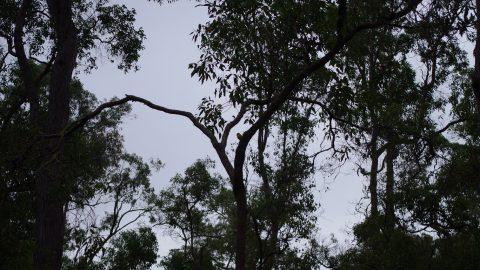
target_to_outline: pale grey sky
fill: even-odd
[[[126,74],[116,69],[115,65],[105,61],[99,65],[99,69],[89,74],[82,74],[80,77],[86,88],[101,98],[109,99],[114,96],[120,97],[127,93],[140,96],[162,105],[194,112],[201,98],[212,94],[213,87],[202,86],[195,78],[191,78],[187,65],[197,60],[199,52],[192,40],[190,34],[199,23],[206,21],[206,10],[199,7],[195,9],[193,1],[182,1],[172,4],[160,5],[143,0],[121,0],[120,2],[137,10],[137,24],[144,28],[147,38],[139,64],[140,68],[138,72]],[[177,172],[181,172],[198,158],[210,157],[216,161],[216,156],[207,139],[188,121],[180,117],[166,115],[139,105],[134,105],[133,113],[136,117],[125,122],[123,131],[127,150],[140,155],[146,159],[158,158],[164,162],[166,166],[160,173],[154,175],[151,180],[153,186],[159,189],[167,184],[169,179]],[[317,176],[318,188],[317,195],[322,206],[322,213],[319,217],[319,226],[322,236],[326,238],[333,233],[342,240],[345,236],[345,228],[352,225],[359,218],[353,215],[355,203],[362,197],[362,179],[356,176],[352,168],[347,166],[343,168],[337,179],[325,179],[321,176]],[[176,244],[167,236],[159,235],[160,255],[164,255]],[[325,192],[324,182],[329,182],[329,190]],[[218,163],[218,171],[223,174],[223,170]]]

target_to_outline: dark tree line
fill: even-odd
[[[167,108],[134,95],[101,103],[81,85],[75,74],[96,68],[97,50],[101,50],[125,72],[136,69],[145,34],[135,26],[136,11],[110,1],[40,0],[1,0],[0,5],[0,135],[2,180],[0,190],[0,269],[150,269],[157,261],[158,241],[154,231],[163,230],[182,243],[157,262],[164,269],[386,269],[477,269],[480,265],[479,189],[480,79],[479,1],[465,0],[211,1],[198,1],[208,12],[208,20],[191,33],[202,55],[189,66],[193,77],[216,84],[215,92],[201,100],[197,113]],[[173,177],[165,190],[155,191],[149,185],[152,169],[161,169],[161,162],[145,162],[137,155],[125,152],[120,129],[123,117],[131,111],[128,103],[139,103],[165,114],[185,117],[208,138],[224,170],[215,173],[212,160],[198,160],[182,174]],[[321,240],[315,184],[318,171],[332,163],[340,167],[347,162],[357,165],[358,181],[365,180],[364,220],[353,227],[354,240],[350,247],[340,247],[334,239],[329,243]],[[473,44],[474,51],[469,51],[465,43]],[[228,105],[235,113],[225,114]]]

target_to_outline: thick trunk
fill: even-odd
[[[374,128],[372,131],[371,148],[371,160],[370,179],[369,188],[371,204],[371,217],[376,218],[378,215],[378,196],[377,192],[378,174],[378,162],[379,158],[378,151],[378,142],[377,144],[378,136],[378,129]]]
[[[386,177],[385,210],[385,214],[386,228],[390,230],[394,228],[395,220],[395,216],[394,198],[394,172],[395,146],[389,141],[388,143],[386,157],[386,164],[387,166],[386,171]]]
[[[37,238],[37,244],[35,258],[35,269],[39,270],[56,269],[60,269],[61,267],[63,237],[65,222],[65,218],[63,210],[63,203],[60,196],[54,196],[51,188],[53,185],[47,175],[44,173],[39,180],[37,186]],[[54,171],[50,171],[50,173],[54,173]]]
[[[65,217],[64,206],[69,195],[64,187],[66,181],[62,161],[63,152],[65,141],[60,137],[45,142],[43,153],[44,161],[39,172],[36,185],[37,197],[37,240],[34,260],[35,270],[54,270],[61,269],[61,261],[63,253],[63,239],[65,227]],[[71,1],[48,0],[48,7],[55,33],[55,43],[58,53],[52,68],[49,92],[47,122],[44,132],[48,134],[59,134],[67,125],[70,113],[70,98],[69,87],[72,77],[72,73],[75,66],[77,54],[77,45],[76,30],[72,20]]]
[[[235,249],[236,253],[235,260],[235,270],[246,270],[246,243],[247,221],[247,204],[246,189],[241,172],[240,174],[235,174],[235,178],[233,180],[233,190],[236,203],[236,238]]]
[[[477,110],[480,114],[480,19],[477,18],[477,21],[475,22],[476,34],[477,34],[475,43],[474,54],[474,71],[472,75],[472,84],[476,102]],[[476,0],[476,9],[478,15],[480,11],[480,0]]]

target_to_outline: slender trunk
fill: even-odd
[[[476,34],[477,34],[475,43],[474,52],[474,71],[472,75],[472,85],[475,97],[476,102],[477,110],[480,114],[480,19],[477,18],[476,23],[475,21]],[[479,13],[480,15],[480,0],[476,0],[476,7],[477,17]]]
[[[385,197],[386,195],[385,202],[385,213],[386,227],[390,230],[394,228],[395,220],[395,216],[394,210],[395,212],[394,201],[394,171],[395,147],[391,141],[388,141],[387,151],[386,156],[386,190]]]
[[[276,201],[273,194],[271,186],[269,181],[269,177],[266,170],[266,166],[264,158],[264,154],[269,134],[268,128],[263,128],[259,130],[258,137],[259,173],[262,179],[262,185],[265,198],[269,205],[270,209],[267,210],[268,218],[270,222],[270,237],[266,245],[266,249],[264,253],[264,261],[262,269],[266,270],[270,270],[274,268],[278,244],[278,240],[279,224],[278,218],[279,218]]]
[[[37,85],[35,84],[33,72],[25,51],[24,42],[24,27],[26,23],[28,10],[31,9],[32,1],[30,0],[24,0],[22,3],[16,17],[14,33],[14,45],[17,56],[20,72],[24,88],[24,91],[18,101],[13,103],[11,115],[7,116],[7,122],[12,117],[14,113],[21,105],[27,99],[30,107],[29,114],[31,126],[37,133],[39,126],[39,93]],[[8,122],[3,124],[8,126]]]
[[[379,158],[378,149],[378,129],[374,127],[372,131],[371,148],[371,155],[370,153],[371,158],[370,181],[369,186],[371,205],[371,217],[376,218],[378,215],[378,196],[377,192],[378,174],[378,162]]]
[[[45,161],[39,171],[36,185],[37,199],[37,239],[34,264],[36,270],[60,270],[63,252],[63,241],[66,217],[63,208],[69,195],[64,188],[66,180],[62,165],[62,157],[65,143],[62,137],[45,141],[43,152]],[[76,30],[72,20],[71,0],[47,0],[48,8],[55,34],[55,42],[58,53],[53,65],[52,70],[49,90],[47,122],[45,130],[45,134],[60,134],[67,124],[70,114],[70,99],[69,86],[71,82],[73,70],[75,66],[77,54],[77,43]]]
[[[378,148],[378,136],[379,130],[377,124],[376,110],[374,109],[373,101],[369,101],[368,108],[372,124],[371,138],[370,147],[371,167],[370,172],[370,180],[369,187],[371,202],[371,217],[376,218],[378,215],[378,196],[377,192],[378,176],[378,161],[379,157]],[[376,82],[376,50],[375,45],[369,49],[368,66],[368,81],[367,83],[369,92],[372,97],[376,95],[377,93],[378,86]]]
[[[225,151],[225,148],[212,140],[212,144],[218,155],[227,173],[228,173],[234,196],[236,209],[235,218],[236,216],[235,225],[235,270],[246,270],[246,238],[248,213],[247,196],[246,186],[245,185],[243,175],[243,166],[245,159],[245,151],[248,141],[243,141],[243,147],[237,147],[235,158],[234,167],[229,161]]]
[[[271,234],[269,243],[269,247],[267,250],[266,254],[266,258],[264,266],[264,270],[269,270],[274,269],[276,258],[277,251],[278,247],[278,239],[279,227],[279,223],[277,218],[273,218],[271,222]]]
[[[193,270],[202,270],[202,268],[204,257],[204,246],[200,247],[198,257],[194,264]]]

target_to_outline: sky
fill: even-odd
[[[181,1],[176,3],[159,5],[145,0],[119,0],[119,2],[137,10],[137,25],[143,28],[147,37],[139,63],[140,71],[125,74],[107,60],[99,63],[98,69],[88,74],[79,74],[80,79],[88,90],[94,93],[101,99],[109,99],[115,96],[120,97],[126,94],[133,94],[147,99],[162,106],[194,112],[203,97],[213,94],[213,85],[201,85],[196,78],[191,78],[188,64],[197,60],[200,54],[190,34],[198,24],[207,21],[206,9],[194,6],[194,1]],[[123,127],[126,149],[141,156],[146,160],[159,158],[166,166],[152,176],[151,183],[158,190],[168,184],[168,180],[177,173],[181,172],[196,160],[207,157],[218,161],[209,141],[186,119],[163,114],[137,104],[133,106],[132,117],[128,118]],[[335,178],[320,174],[315,177],[317,184],[316,196],[321,204],[318,222],[322,239],[327,239],[332,232],[341,240],[347,239],[346,232],[360,217],[355,211],[355,205],[362,196],[362,179],[356,176],[352,166],[344,166]],[[159,234],[159,247],[160,255],[166,255],[169,249],[178,246],[178,242],[163,234]],[[217,162],[218,172],[224,174],[221,165]]]

